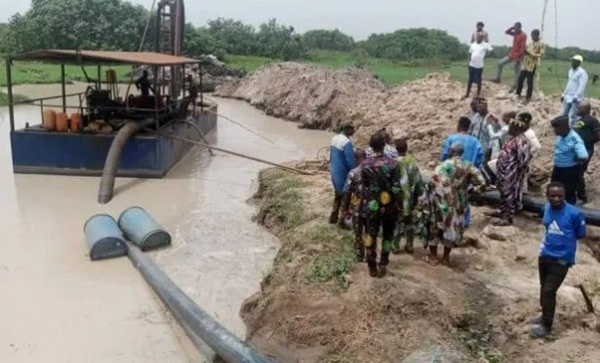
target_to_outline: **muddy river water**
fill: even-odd
[[[175,238],[172,248],[152,253],[152,257],[184,291],[209,313],[237,335],[244,338],[245,328],[239,316],[242,301],[259,290],[260,282],[269,269],[278,247],[277,239],[251,221],[255,209],[245,202],[257,188],[257,173],[264,165],[220,153],[211,158],[205,150],[196,147],[162,180],[117,179],[116,198],[105,207],[96,203],[99,178],[32,175],[12,175],[8,112],[6,108],[0,108],[0,228],[2,235],[0,252],[0,362],[179,362],[202,361],[199,355],[146,283],[127,258],[90,263],[83,237],[83,225],[90,216],[97,213],[109,213],[116,217],[126,208],[136,205],[146,208]],[[296,125],[269,117],[240,101],[217,99],[220,113],[236,120],[276,141],[274,145],[223,119],[219,119],[218,130],[209,137],[220,147],[279,162],[315,155],[321,147],[328,145],[331,135],[324,132],[297,129]],[[40,121],[40,108],[26,106],[16,109],[17,127]],[[60,93],[57,86],[21,86],[15,92],[34,97]],[[69,86],[69,93],[79,86]]]

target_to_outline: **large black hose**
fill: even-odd
[[[178,321],[193,341],[197,341],[196,335],[211,348],[219,357],[227,362],[244,363],[269,363],[273,362],[242,341],[226,329],[204,311],[179,288],[157,265],[136,247],[130,246],[128,256],[136,268],[140,270],[145,279],[168,307]]]
[[[537,198],[527,195],[523,195],[522,201],[523,205],[523,210],[541,215],[543,214],[547,199]],[[583,207],[579,207],[580,211],[584,214],[587,223],[591,225],[600,226],[600,210]],[[498,191],[490,191],[482,194],[482,199],[486,202],[492,204],[498,204],[500,201],[500,195]]]
[[[112,200],[116,175],[120,160],[121,154],[128,140],[140,131],[144,125],[154,121],[152,120],[146,120],[139,123],[137,122],[129,122],[121,128],[115,137],[108,153],[105,163],[99,190],[98,201],[101,204],[106,204]]]

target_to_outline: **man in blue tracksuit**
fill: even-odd
[[[352,125],[343,125],[341,131],[332,140],[330,150],[331,172],[332,181],[335,191],[335,195],[333,209],[329,221],[332,225],[339,222],[343,226],[343,215],[340,221],[339,215],[342,204],[344,200],[343,195],[344,186],[349,172],[357,166],[354,151],[354,147],[350,139],[356,131]],[[347,208],[342,208],[342,210],[347,210]],[[349,202],[349,198],[345,199]]]
[[[563,184],[556,182],[551,182],[547,188],[547,196],[548,202],[545,207],[543,223],[545,227],[545,234],[541,246],[538,264],[541,288],[540,303],[543,315],[532,320],[531,335],[536,338],[543,338],[551,334],[556,305],[556,295],[570,268],[575,264],[577,245],[577,240],[586,237],[586,226],[585,219],[579,209],[565,201],[565,188]]]

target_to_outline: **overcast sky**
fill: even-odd
[[[270,18],[277,18],[280,22],[294,26],[299,32],[319,28],[337,28],[359,39],[363,39],[372,33],[389,32],[400,28],[415,27],[427,27],[444,29],[466,42],[476,22],[481,21],[485,22],[493,44],[508,44],[511,40],[503,34],[504,30],[516,21],[521,21],[528,32],[541,26],[542,12],[544,0],[212,0],[186,0],[187,20],[197,25],[205,24],[207,20],[221,17],[238,19],[256,26]],[[600,0],[557,0],[558,4],[559,47],[574,45],[589,49],[600,49]],[[29,0],[0,0],[0,8],[5,21],[13,13],[26,11],[30,4]],[[549,0],[549,7],[546,19],[545,39],[550,45],[555,46],[554,0]],[[130,0],[149,8],[153,0]]]

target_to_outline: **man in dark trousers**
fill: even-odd
[[[532,98],[534,87],[534,78],[540,62],[545,50],[545,46],[540,39],[540,31],[536,29],[531,32],[532,42],[527,47],[525,51],[525,55],[522,66],[522,69],[519,76],[516,93],[520,98],[521,96],[525,81],[527,81],[527,87],[526,101],[529,102]]]
[[[504,58],[499,61],[497,76],[494,82],[499,83],[501,82],[502,75],[504,66],[511,63],[514,63],[515,77],[512,87],[512,91],[516,89],[523,59],[525,55],[527,39],[527,34],[522,31],[522,24],[518,21],[514,26],[505,31],[506,34],[513,37],[513,45],[509,54]]]
[[[573,128],[579,135],[583,141],[589,157],[590,158],[581,165],[581,172],[579,182],[577,189],[577,198],[584,204],[588,203],[585,181],[585,174],[587,171],[588,165],[594,153],[594,144],[600,141],[600,122],[595,117],[591,115],[591,104],[585,100],[579,106],[578,115],[580,119],[573,124]]]
[[[540,303],[542,310],[542,315],[532,320],[532,327],[530,333],[534,338],[544,338],[551,334],[554,319],[556,304],[556,295],[559,288],[566,277],[569,270],[575,263],[577,246],[577,241],[586,236],[586,226],[585,219],[579,209],[565,202],[565,189],[562,183],[553,182],[546,188],[548,202],[545,207],[543,223],[545,228],[545,235],[541,245],[539,260],[539,272],[541,288]]]
[[[556,135],[554,153],[554,166],[551,178],[552,182],[559,182],[564,185],[566,201],[575,206],[577,199],[576,192],[581,174],[581,167],[589,158],[585,145],[579,134],[570,128],[569,116],[559,116],[552,121],[551,124]]]
[[[367,236],[365,242],[370,277],[384,276],[388,265],[400,206],[402,202],[402,192],[400,176],[396,160],[386,155],[385,156],[386,135],[378,131],[371,137],[370,146],[373,150],[374,154],[366,159],[362,165],[362,198],[366,208],[367,222]],[[382,244],[379,266],[377,262],[377,239],[382,229]]]

